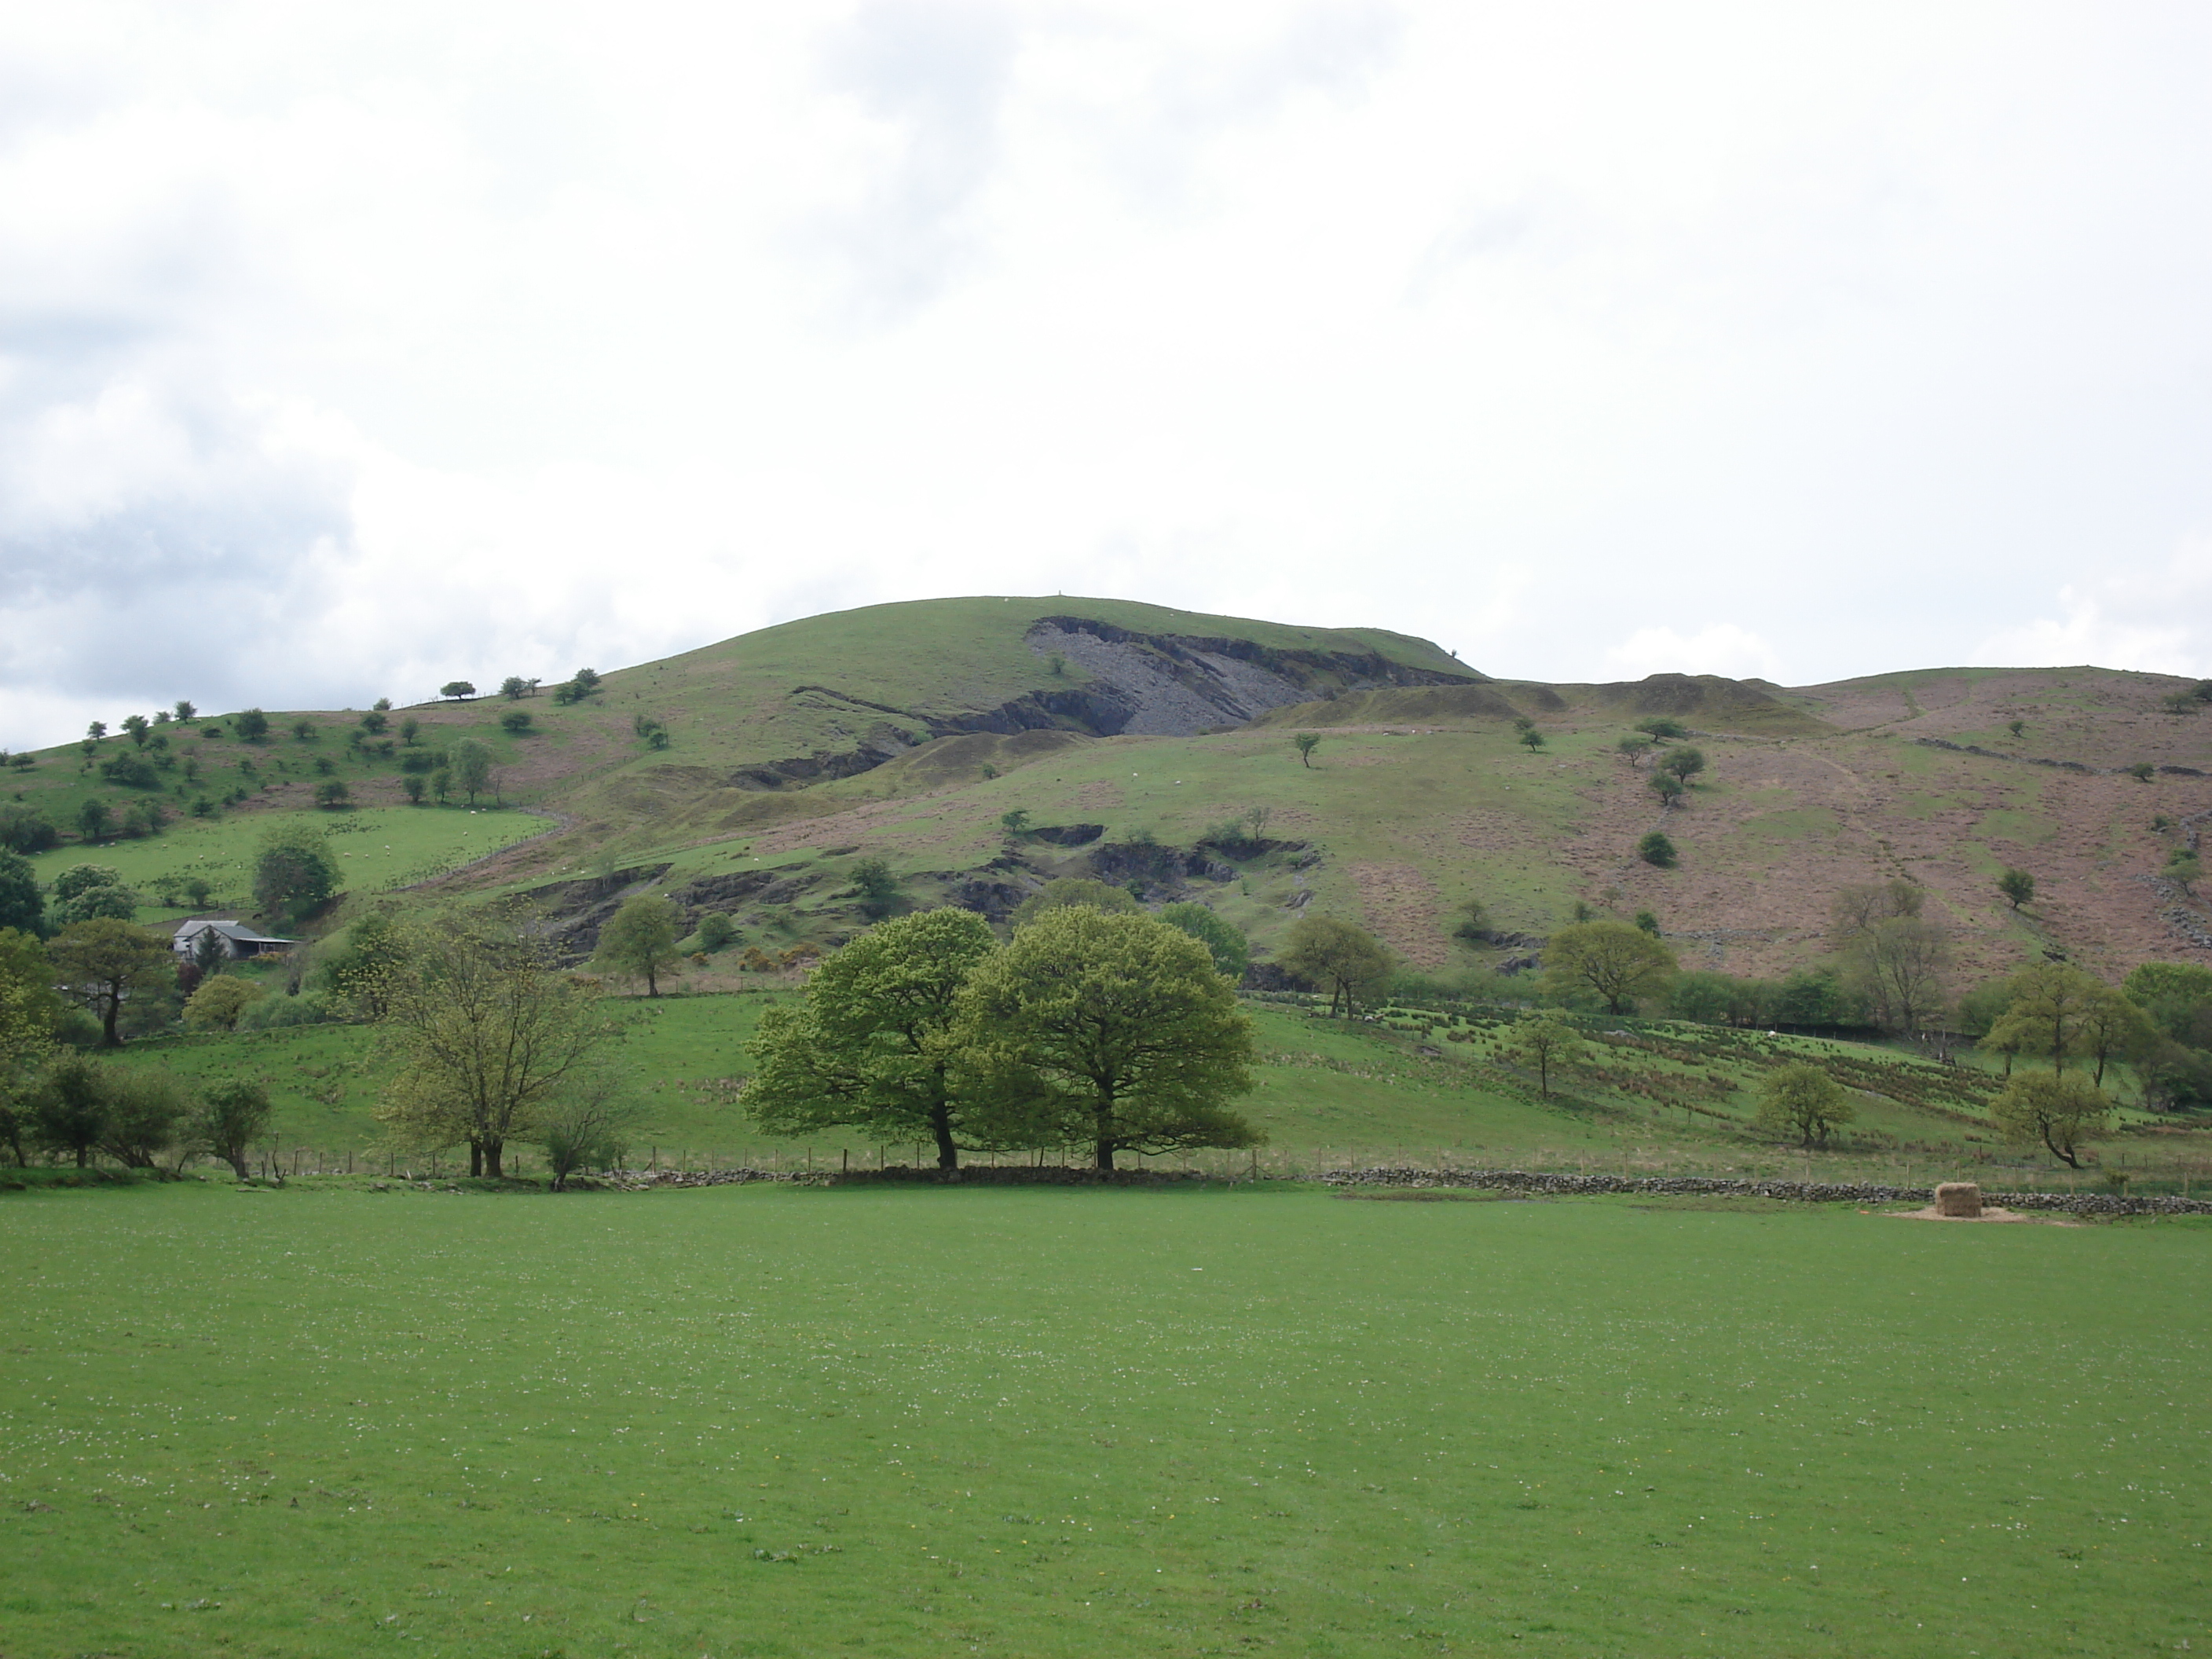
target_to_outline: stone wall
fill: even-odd
[[[1326,1172],[1319,1178],[1329,1185],[1414,1188],[1471,1188],[1559,1194],[1737,1195],[1810,1202],[1864,1203],[1932,1203],[1932,1188],[1775,1180],[1765,1181],[1686,1176],[1637,1178],[1603,1175],[1562,1175],[1509,1170],[1437,1170],[1385,1167]],[[1999,1192],[1984,1189],[1984,1206],[2089,1215],[2212,1214],[2212,1200],[2170,1197],[2130,1198],[2110,1193]]]

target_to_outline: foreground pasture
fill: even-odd
[[[1929,1225],[1843,1210],[1582,1202],[1353,1201],[1292,1188],[1160,1192],[735,1189],[561,1197],[242,1190],[192,1182],[178,1187],[14,1195],[0,1203],[9,1310],[0,1345],[0,1650],[14,1659],[94,1653],[633,1655],[1387,1653],[2106,1654],[2212,1641],[2203,1462],[2212,1229],[2186,1223],[2081,1228]]]

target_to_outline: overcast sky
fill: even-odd
[[[2177,3],[934,3],[40,5],[0,5],[0,745],[56,742],[156,703],[337,707],[426,696],[441,681],[619,666],[816,611],[939,594],[1069,592],[1428,635],[1492,673],[1583,680],[1681,668],[1808,682],[1905,666],[1994,662],[2212,670],[2212,7]]]

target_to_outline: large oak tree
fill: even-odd
[[[961,1149],[1006,1144],[981,1120],[988,1103],[955,1077],[960,1047],[954,1033],[961,994],[972,973],[998,949],[987,923],[974,913],[943,908],[884,923],[829,957],[811,979],[803,1005],[769,1010],[750,1048],[758,1069],[743,1097],[749,1113],[769,1133],[796,1135],[848,1125],[881,1144],[928,1140],[941,1170],[957,1169]]]
[[[995,1101],[1010,1128],[1021,1124],[1047,1144],[1086,1142],[1100,1170],[1114,1170],[1117,1153],[1255,1146],[1264,1137],[1227,1103],[1252,1088],[1253,1033],[1250,1021],[1200,942],[1152,918],[1073,906],[1041,915],[1019,931],[1009,946],[977,967],[966,989],[955,1039],[980,1093]]]

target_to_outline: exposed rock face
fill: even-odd
[[[1100,702],[1112,705],[1114,712],[1091,722],[1101,735],[1192,735],[1214,727],[1243,723],[1275,708],[1305,702],[1327,690],[1471,683],[1478,678],[1407,668],[1375,654],[1279,651],[1240,640],[1137,635],[1110,624],[1086,618],[1060,617],[1042,619],[1028,636],[1032,648],[1042,654],[1056,653],[1087,672]]]
[[[1026,731],[1063,730],[1093,735],[1186,735],[1244,722],[1268,711],[1343,690],[1476,684],[1482,677],[1406,667],[1375,653],[1280,650],[1237,639],[1139,635],[1094,619],[1063,617],[1042,619],[1029,633],[1030,644],[1042,658],[1056,653],[1084,671],[1084,679],[1036,691],[988,709],[929,714],[877,703],[820,684],[796,686],[790,696],[811,708],[834,711],[842,726],[860,733],[851,746],[742,768],[728,781],[740,789],[775,789],[854,775],[942,737],[985,732],[1011,735]]]
[[[1082,847],[1097,841],[1104,834],[1105,825],[1092,823],[1079,823],[1066,825],[1035,827],[1024,832],[1030,840],[1062,847]]]

